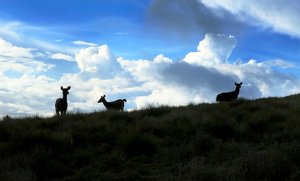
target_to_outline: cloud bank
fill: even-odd
[[[214,102],[217,94],[224,91],[230,91],[234,89],[234,82],[244,82],[241,92],[241,96],[248,99],[270,96],[282,96],[297,93],[299,89],[298,84],[299,80],[292,76],[275,71],[273,68],[286,68],[284,61],[277,64],[271,63],[278,61],[257,62],[257,60],[249,60],[244,63],[229,63],[227,60],[236,45],[236,39],[232,36],[228,36],[216,34],[207,34],[204,39],[200,41],[196,52],[189,52],[180,62],[161,62],[146,60],[120,60],[122,67],[132,75],[136,81],[142,82],[141,86],[145,86],[145,90],[147,89],[151,94],[145,96],[137,97],[136,100],[138,109],[146,104],[158,104],[179,105],[191,103],[208,102]],[[175,94],[171,94],[172,90]]]
[[[247,60],[229,61],[231,53],[238,44],[234,36],[219,34],[206,34],[196,47],[194,52],[189,52],[179,61],[175,61],[161,54],[150,60],[141,59],[131,60],[121,57],[116,57],[108,45],[92,46],[82,48],[73,56],[80,72],[64,74],[58,79],[49,78],[46,73],[55,68],[54,66],[31,58],[20,58],[25,56],[30,57],[30,49],[16,46],[5,41],[2,43],[7,51],[20,57],[0,56],[1,65],[0,72],[0,109],[2,115],[54,115],[54,101],[61,96],[60,86],[72,86],[68,99],[70,111],[91,111],[104,109],[103,105],[98,105],[97,101],[101,95],[106,94],[109,101],[120,98],[125,98],[129,101],[125,104],[125,109],[140,109],[148,105],[186,105],[192,103],[196,104],[204,102],[215,102],[216,95],[221,92],[234,90],[234,82],[244,81],[239,97],[250,99],[271,96],[283,96],[300,92],[299,80],[294,76],[277,71],[295,67],[294,65],[283,60],[271,60],[262,62],[253,59]]]

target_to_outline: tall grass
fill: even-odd
[[[271,98],[255,100],[239,100],[229,103],[191,105],[184,107],[169,107],[165,106],[157,107],[150,106],[141,111],[125,112],[100,112],[81,114],[70,114],[60,117],[42,118],[38,117],[20,118],[8,118],[0,122],[0,180],[242,180],[300,180],[300,95],[295,95],[283,98]]]

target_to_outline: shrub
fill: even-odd
[[[228,121],[220,121],[216,120],[218,121],[213,121],[205,126],[207,127],[205,128],[207,133],[219,139],[224,140],[233,139],[234,137],[238,137],[238,131],[237,131],[232,123],[228,123]]]
[[[292,168],[292,164],[289,161],[286,156],[278,152],[271,150],[262,150],[264,151],[259,151],[251,153],[240,158],[240,163],[239,163],[241,171],[244,175],[246,180],[269,180],[276,181],[276,180],[280,181],[285,180],[290,177]]]
[[[142,110],[141,112],[143,116],[158,117],[159,117],[168,113],[171,112],[171,108],[167,106],[159,106],[147,105],[149,106],[145,108],[147,109]]]
[[[127,155],[132,157],[137,156],[145,155],[146,156],[150,156],[154,155],[157,151],[157,146],[154,141],[150,136],[144,135],[138,132],[132,132],[125,136],[121,144],[122,144],[122,149]]]
[[[207,135],[197,135],[195,138],[193,143],[195,151],[196,151],[196,153],[200,154],[200,155],[209,153],[211,151],[215,148],[216,144],[215,140],[211,137]]]
[[[133,121],[133,119],[132,115],[125,112],[110,111],[108,112],[109,118],[108,116],[108,121],[113,122],[119,122],[128,123]]]

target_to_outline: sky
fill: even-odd
[[[214,103],[217,94],[235,90],[234,82],[243,82],[239,97],[246,99],[254,99],[273,96],[284,96],[300,93],[300,24],[300,2],[296,0],[180,0],[25,0],[0,0],[0,116],[53,116],[55,112],[55,100],[63,96],[60,87],[72,86],[68,98],[69,105],[68,112],[89,112],[105,110],[105,106],[96,103],[102,95],[106,95],[107,101],[126,98],[125,110],[135,110],[147,107],[164,105],[175,106],[204,103]]]

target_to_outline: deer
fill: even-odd
[[[63,93],[63,98],[58,98],[56,101],[55,105],[56,113],[58,116],[61,115],[65,115],[67,110],[68,104],[67,100],[67,96],[69,93],[70,88],[71,90],[71,86],[66,87],[68,88],[63,88],[61,85],[62,95]]]
[[[241,83],[237,83],[235,82],[236,89],[234,90],[236,91],[221,93],[217,95],[216,100],[218,102],[228,102],[234,100],[236,100],[238,96],[242,83],[241,81]]]
[[[112,110],[123,111],[124,107],[124,102],[128,102],[127,101],[126,99],[119,99],[111,102],[107,102],[105,98],[105,95],[104,95],[99,99],[98,103],[101,103],[102,102],[106,108],[108,110]]]

